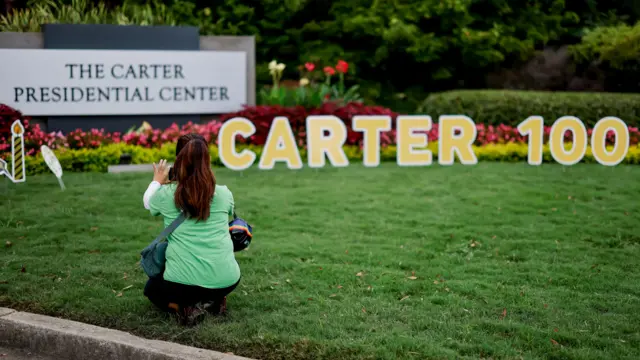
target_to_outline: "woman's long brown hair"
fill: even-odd
[[[202,136],[195,134],[189,134],[181,137],[178,141],[176,149],[177,154],[174,166],[174,179],[177,183],[174,200],[176,207],[186,212],[189,217],[198,220],[207,220],[210,215],[210,207],[214,196],[216,181],[211,168],[209,151],[207,142]]]

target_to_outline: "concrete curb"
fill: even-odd
[[[153,164],[126,164],[121,165],[109,165],[107,172],[110,173],[117,173],[140,172],[153,172]],[[168,166],[173,166],[173,163],[169,163]]]
[[[80,360],[92,359],[111,360],[247,360],[251,359],[213,351],[191,347],[169,342],[141,338],[122,331],[114,330],[63,319],[18,311],[6,308],[0,308],[0,344],[12,348],[27,349],[35,353],[51,356],[57,359]]]

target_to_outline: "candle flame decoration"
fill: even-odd
[[[11,125],[11,154],[12,158],[11,171],[7,168],[7,164],[4,160],[0,159],[0,176],[4,175],[5,176],[15,183],[26,182],[25,161],[24,136],[24,127],[18,119]]]

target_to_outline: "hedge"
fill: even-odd
[[[109,165],[116,165],[120,163],[121,154],[131,154],[131,164],[149,164],[163,158],[171,161],[175,161],[175,144],[166,144],[159,148],[146,148],[141,146],[121,144],[113,144],[93,149],[84,149],[72,150],[66,149],[54,150],[64,171],[71,172],[106,172]],[[482,146],[472,146],[479,161],[520,162],[527,162],[528,145],[521,143],[511,143],[507,144],[489,144]],[[49,172],[42,156],[38,155],[26,157],[27,176]],[[634,145],[629,148],[624,164],[640,164],[640,146]],[[362,161],[362,149],[357,146],[344,146],[345,152],[349,160],[355,162]],[[396,160],[396,146],[388,146],[381,149],[380,157],[382,162],[392,162]],[[212,166],[223,166],[218,155],[218,148],[214,145],[210,145]],[[256,165],[262,151],[262,147],[253,145],[238,146],[238,150],[247,149],[254,151],[257,156]],[[543,161],[548,163],[554,161],[550,153],[549,146],[545,145],[543,151]],[[437,158],[438,150],[438,142],[430,142],[428,148],[433,152],[434,162]],[[589,147],[582,162],[591,163],[596,163]],[[306,149],[300,149],[300,153],[304,163],[306,163]],[[570,148],[572,144],[566,143],[565,147]]]
[[[431,115],[437,122],[437,117],[441,115],[462,114],[466,115],[473,119],[476,124],[480,123],[493,125],[502,124],[516,126],[530,116],[537,115],[544,117],[545,125],[552,125],[559,117],[568,115],[580,118],[588,128],[594,126],[599,119],[608,116],[615,116],[620,118],[630,127],[640,127],[640,94],[601,93],[589,92],[555,92],[500,90],[459,90],[434,94],[430,95],[419,107],[419,113]]]

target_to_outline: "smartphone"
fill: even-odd
[[[175,181],[175,173],[173,167],[171,167],[170,166],[169,171],[168,177],[169,181]]]

